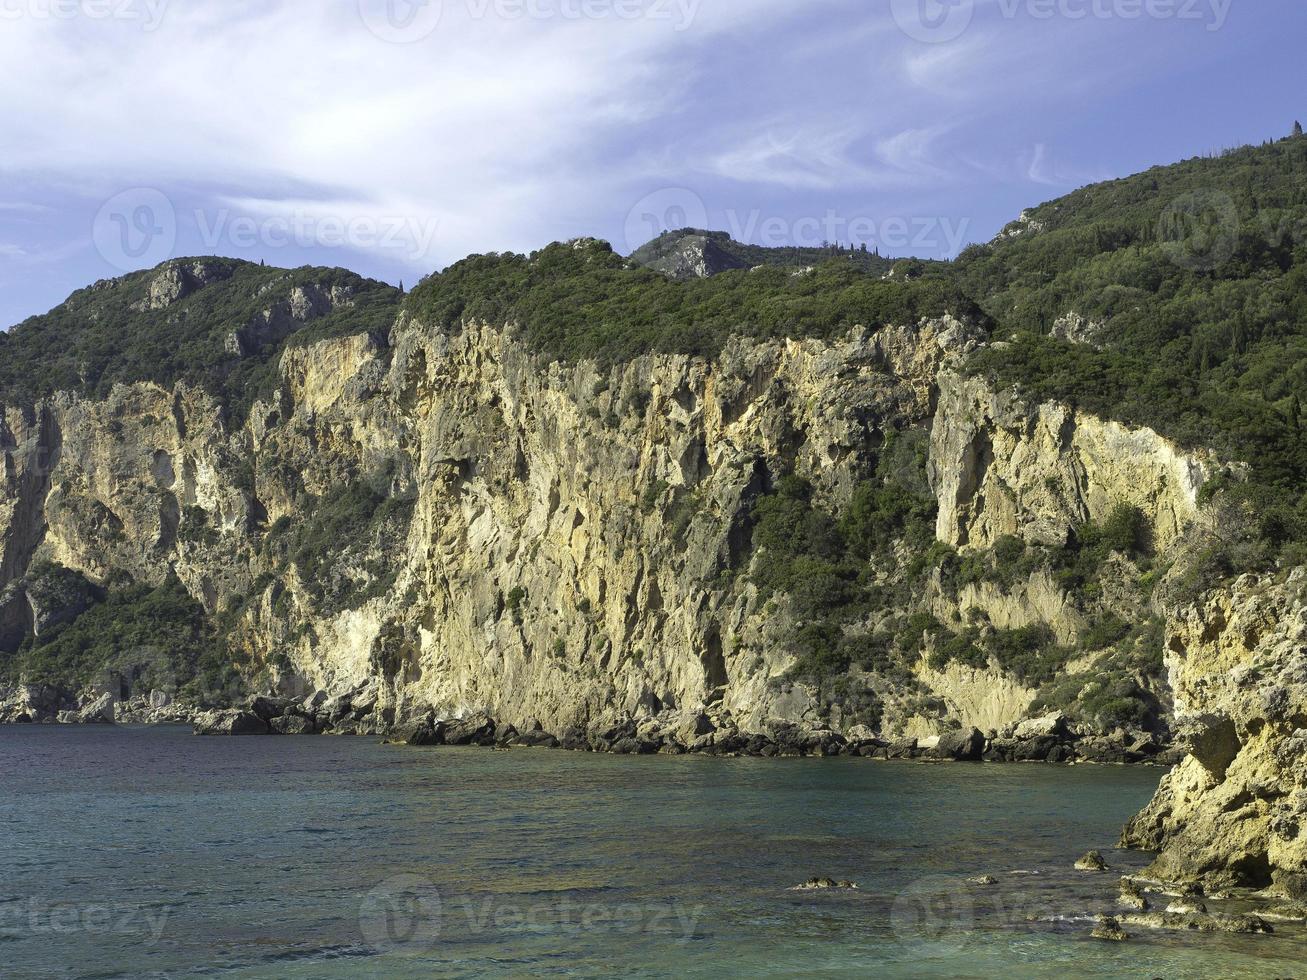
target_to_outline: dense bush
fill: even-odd
[[[798,624],[792,645],[796,656],[792,677],[822,686],[854,665],[882,671],[893,667],[887,635],[851,636],[847,628],[870,608],[885,604],[887,597],[869,580],[873,560],[892,560],[893,549],[900,541],[923,551],[933,536],[936,503],[925,482],[925,432],[914,430],[890,435],[881,450],[873,478],[858,485],[845,512],[837,518],[815,502],[811,485],[794,475],[781,477],[772,491],[753,505],[755,557],[751,575],[763,599],[774,594],[787,595]]]
[[[147,685],[176,689],[194,678],[201,660],[215,648],[212,628],[202,608],[174,576],[158,587],[135,585],[110,590],[106,600],[91,607],[71,623],[38,638],[29,637],[16,656],[7,663],[5,671],[13,680],[22,675],[30,683],[47,683],[75,688],[92,680],[104,668],[148,672]]]
[[[390,546],[407,533],[416,501],[414,495],[389,495],[378,485],[386,481],[375,478],[371,480],[350,480],[337,485],[320,499],[309,499],[305,520],[294,531],[288,543],[289,556],[316,601],[331,609],[347,608],[384,594],[393,584],[395,574]],[[351,552],[360,555],[357,570],[350,558]]]
[[[554,244],[532,255],[498,254],[471,256],[422,281],[409,296],[406,308],[430,325],[455,331],[468,321],[516,324],[529,347],[549,358],[570,361],[589,358],[612,364],[652,350],[714,356],[732,334],[763,338],[812,336],[829,338],[859,324],[871,328],[887,324],[915,323],[922,317],[947,313],[980,318],[976,305],[942,275],[926,276],[911,282],[887,281],[836,259],[803,273],[780,267],[734,270],[709,278],[680,282],[643,268],[632,267],[602,242]]]

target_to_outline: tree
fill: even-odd
[[[1294,137],[1301,137],[1303,134],[1303,128],[1301,122],[1296,121],[1294,125],[1293,134]]]

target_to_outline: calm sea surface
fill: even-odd
[[[1090,941],[1088,915],[1112,908],[1116,876],[1083,876],[1068,869],[1091,846],[1104,850],[1115,870],[1137,870],[1146,858],[1110,851],[1123,821],[1148,800],[1161,773],[1146,769],[1024,766],[934,766],[850,760],[734,760],[390,747],[365,739],[200,739],[178,729],[0,728],[0,978],[58,977],[386,978],[575,976],[706,977],[1280,977],[1307,974],[1307,946],[1299,936],[1141,938],[1120,946]],[[855,880],[858,891],[807,893],[788,888],[814,874]],[[992,873],[1000,883],[986,889],[964,879]]]

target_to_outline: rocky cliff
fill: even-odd
[[[1043,679],[1014,675],[982,645],[1021,627],[1046,626],[1070,650],[1105,606],[1144,615],[1146,597],[1110,600],[1114,581],[1139,574],[1135,565],[1106,574],[1108,599],[1087,600],[1039,564],[1020,582],[921,580],[922,595],[905,569],[923,557],[902,541],[873,562],[882,602],[848,643],[875,645],[877,624],[897,633],[898,667],[850,668],[874,715],[792,672],[804,621],[786,596],[764,594],[754,582],[756,505],[788,474],[809,482],[817,506],[838,515],[877,469],[882,450],[897,434],[930,431],[926,492],[939,500],[939,539],[976,554],[1005,537],[1057,546],[1118,503],[1137,504],[1162,550],[1193,515],[1205,466],[1153,436],[1049,406],[1030,408],[952,370],[984,336],[953,318],[851,333],[837,340],[731,341],[715,359],[652,353],[609,368],[541,362],[507,328],[470,322],[459,332],[438,331],[404,314],[385,337],[369,331],[284,349],[272,384],[237,425],[214,395],[193,384],[120,383],[103,399],[65,392],[3,411],[5,474],[0,529],[10,650],[23,633],[38,642],[54,622],[39,607],[50,567],[72,576],[70,607],[52,613],[72,620],[116,581],[162,586],[173,575],[218,627],[234,672],[189,679],[186,665],[128,643],[88,686],[88,695],[142,696],[146,684],[221,704],[228,685],[301,694],[369,691],[371,730],[431,711],[446,719],[482,712],[525,730],[563,731],[628,718],[676,718],[705,711],[747,733],[795,722],[844,730],[867,723],[886,738],[926,738],[973,726],[1000,736],[1029,714],[1064,706],[1036,703]],[[309,321],[344,298],[298,285],[261,323]],[[166,266],[148,286],[150,308],[164,308],[206,284]],[[952,663],[938,652],[957,631],[978,624],[979,661]],[[1069,673],[1093,676],[1111,644],[1091,647]],[[936,614],[922,632],[903,619],[924,607]],[[1107,735],[1115,724],[1082,724]]]
[[[1169,882],[1200,882],[1212,888],[1252,887],[1296,898],[1307,895],[1307,570],[1299,569],[1276,576],[1243,576],[1234,585],[1213,591],[1171,617],[1167,639],[1167,661],[1180,726],[1190,755],[1165,778],[1153,803],[1126,828],[1123,844],[1161,851],[1150,872]]]

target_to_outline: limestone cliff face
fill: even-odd
[[[981,338],[953,319],[851,334],[838,341],[733,342],[713,361],[654,353],[609,369],[541,363],[506,329],[474,324],[452,336],[401,316],[387,341],[366,333],[285,350],[275,391],[232,430],[213,397],[189,386],[122,385],[101,402],[61,393],[29,410],[7,407],[0,435],[6,477],[0,503],[2,582],[15,581],[34,561],[49,560],[101,584],[117,573],[156,584],[172,572],[236,638],[258,683],[297,691],[373,691],[380,725],[432,709],[445,718],[482,711],[522,728],[538,722],[554,732],[600,719],[713,709],[753,732],[779,721],[831,722],[807,687],[787,683],[786,608],[760,599],[749,578],[753,503],[786,471],[805,476],[832,510],[842,510],[890,432],[933,425],[930,468],[944,542],[978,548],[1006,535],[1053,541],[1121,501],[1141,505],[1164,544],[1192,517],[1204,465],[1157,438],[1050,406],[1032,408],[950,370]],[[938,734],[954,724],[1001,731],[1026,717],[1037,692],[992,668],[932,668],[923,660],[909,691],[886,691],[886,736]],[[999,630],[1044,623],[1066,644],[1084,627],[1084,615],[1044,570],[1013,587],[974,583],[955,598],[934,591],[918,598],[946,623],[981,613]],[[31,598],[12,594],[0,604],[0,627],[32,626]],[[305,293],[287,304],[286,316],[305,319],[337,299]],[[197,285],[188,279],[159,287],[157,302]]]
[[[366,334],[286,351],[273,403],[258,403],[244,427],[228,433],[214,400],[194,388],[122,385],[103,403],[60,394],[31,412],[7,411],[4,559],[12,577],[38,556],[102,581],[117,569],[156,582],[173,569],[212,614],[230,613],[257,666],[309,688],[339,690],[375,682],[391,718],[432,705],[449,716],[481,709],[518,724],[536,719],[554,730],[603,715],[640,715],[713,704],[747,727],[813,715],[810,696],[771,684],[788,666],[743,574],[750,542],[749,504],[782,472],[794,469],[835,502],[847,497],[887,432],[929,419],[939,365],[976,342],[963,325],[946,320],[917,327],[854,333],[841,342],[732,343],[712,364],[678,355],[650,355],[609,370],[539,364],[508,332],[474,325],[453,336],[401,321],[387,346]],[[355,540],[337,542],[325,589],[276,544],[313,528],[313,502],[350,483],[369,483],[410,507]]]
[[[958,547],[987,547],[1007,534],[1059,546],[1076,525],[1103,518],[1117,503],[1137,506],[1151,519],[1156,549],[1169,546],[1198,515],[1197,495],[1214,464],[1201,454],[1185,454],[1148,429],[1134,429],[1080,414],[1061,404],[1029,405],[1011,392],[991,390],[981,379],[950,376],[941,379],[941,393],[933,436],[932,472],[940,503],[937,534],[940,539]]]
[[[1168,880],[1199,880],[1218,887],[1262,887],[1297,898],[1307,895],[1307,569],[1299,569],[1276,578],[1247,576],[1173,615],[1168,632],[1167,661],[1176,701],[1177,721],[1184,727],[1191,754],[1164,781],[1153,803],[1126,828],[1124,844],[1161,851],[1152,871]]]

